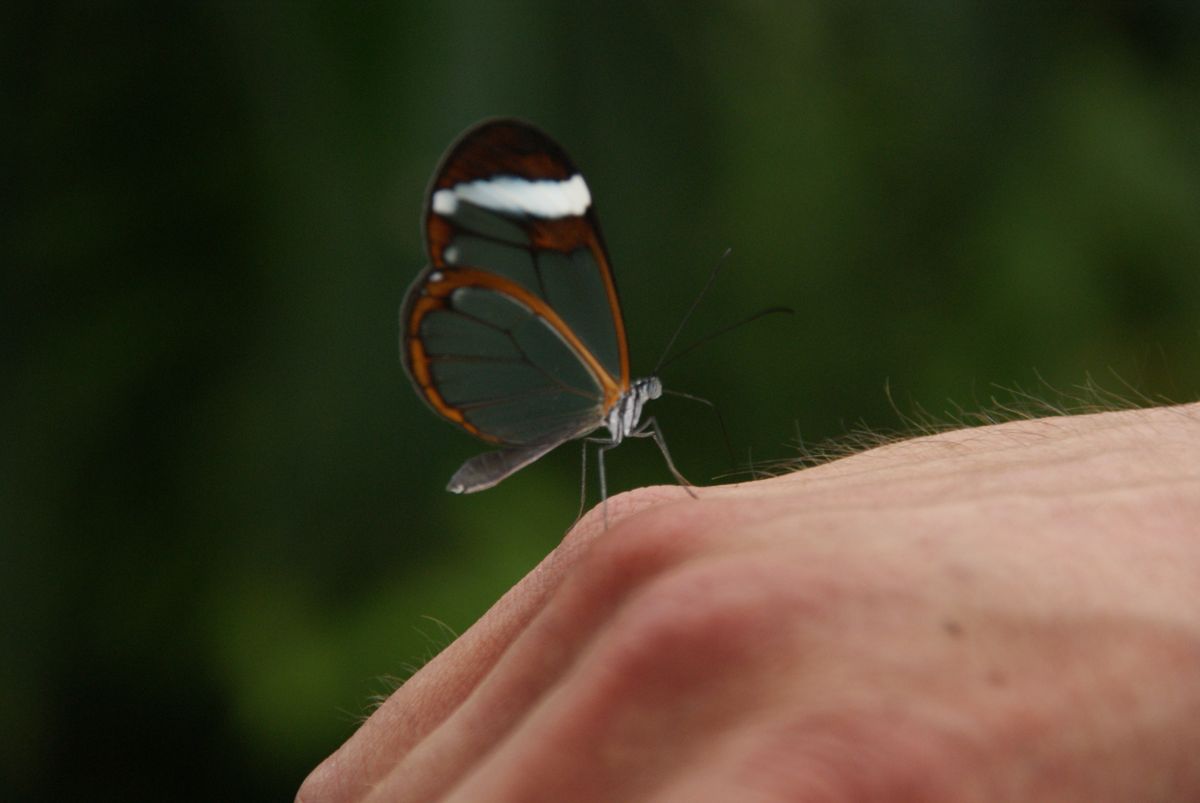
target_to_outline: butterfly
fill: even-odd
[[[435,171],[424,202],[423,232],[429,262],[406,292],[400,314],[402,361],[417,393],[435,413],[496,448],[467,460],[451,478],[446,490],[465,494],[489,488],[567,441],[582,438],[585,475],[588,441],[596,443],[602,500],[607,496],[603,454],[627,437],[651,437],[658,445],[674,478],[694,496],[689,483],[674,466],[655,417],[642,418],[644,404],[663,395],[662,383],[654,376],[631,380],[627,339],[616,285],[587,183],[561,146],[536,126],[516,119],[491,119],[472,126],[451,145]],[[588,437],[602,427],[608,436]]]

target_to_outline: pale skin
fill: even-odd
[[[1200,800],[1200,404],[1014,422],[917,438],[781,477],[701,490],[697,501],[673,486],[643,489],[609,500],[609,529],[596,509],[479,621],[404,684],[305,782],[297,799],[309,803],[362,801],[747,803],[873,801],[1121,801]]]

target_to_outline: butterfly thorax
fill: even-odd
[[[643,406],[647,401],[659,398],[662,394],[662,383],[657,377],[646,377],[632,382],[628,391],[621,395],[609,411],[604,422],[610,433],[613,443],[618,443],[637,429],[640,421]]]

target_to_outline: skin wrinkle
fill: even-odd
[[[742,732],[744,757],[768,740],[769,715],[810,724],[823,712],[880,744],[878,751],[792,762],[776,789],[811,789],[814,800],[970,800],[963,782],[988,783],[982,800],[1115,801],[1139,799],[1151,780],[1170,799],[1195,799],[1200,782],[1184,737],[1200,719],[1199,540],[1183,537],[1200,523],[1200,404],[1186,411],[1143,411],[1069,423],[1021,422],[962,435],[971,445],[929,461],[911,460],[898,443],[888,460],[872,453],[770,480],[702,490],[698,502],[668,486],[612,498],[607,533],[596,510],[583,519],[557,550],[476,624],[403,687],[373,717],[322,772],[347,793],[339,800],[669,800],[693,778],[728,767],[733,784],[739,765],[718,760]],[[924,764],[947,793],[906,780],[904,767]],[[863,793],[841,774],[879,769],[879,785]],[[379,773],[371,780],[337,778],[365,756]],[[594,791],[622,778],[632,795],[613,798]],[[595,757],[606,744],[624,764],[622,773]],[[904,723],[905,742],[888,747],[896,722]],[[650,745],[676,748],[657,763]],[[819,744],[838,740],[814,725]],[[718,775],[696,789],[720,789]],[[412,731],[398,739],[387,723]]]

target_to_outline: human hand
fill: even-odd
[[[646,488],[609,500],[609,530],[596,509],[478,622],[395,692],[337,752],[312,772],[297,797],[306,803],[362,801],[681,801],[1164,801],[1200,799],[1200,405],[1015,422],[904,441],[782,477],[700,490],[699,501],[672,487]]]

